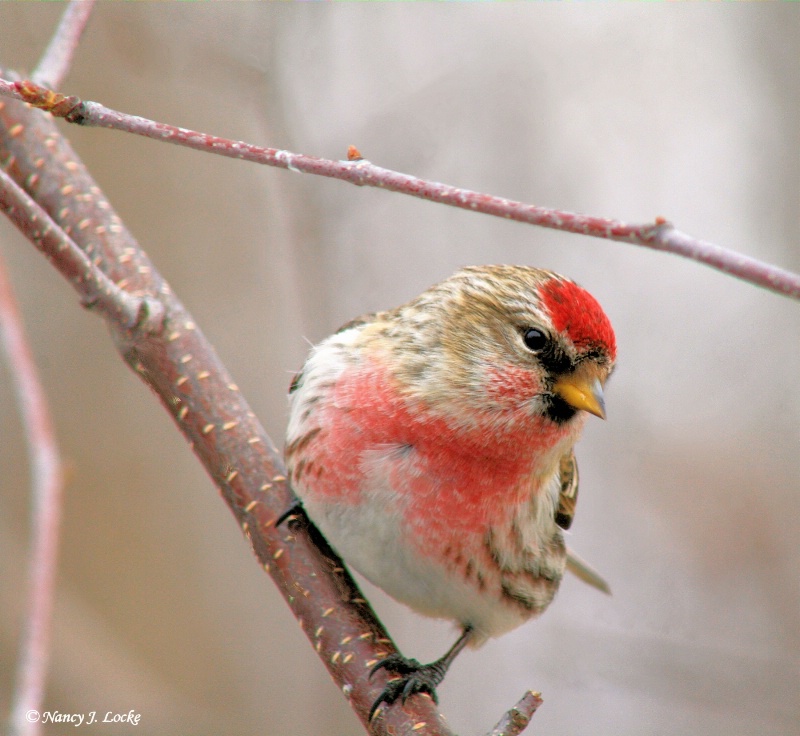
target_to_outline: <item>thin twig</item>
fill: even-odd
[[[536,710],[542,705],[541,693],[528,691],[512,709],[505,713],[495,727],[487,736],[518,736],[527,726]]]
[[[0,169],[0,211],[6,214],[39,250],[45,254],[73,284],[80,295],[83,304],[103,314],[111,321],[128,329],[142,329],[146,323],[154,330],[163,316],[163,310],[158,301],[148,297],[135,296],[121,289],[93,264],[86,254],[10,176]]]
[[[71,0],[64,12],[60,22],[49,44],[32,75],[32,79],[36,82],[56,89],[60,87],[71,65],[74,54],[92,11],[94,4],[94,0]]]
[[[130,115],[110,109],[98,103],[56,93],[28,81],[10,82],[0,79],[0,94],[20,99],[80,125],[117,129],[146,137],[216,154],[271,166],[343,180],[356,185],[380,188],[468,210],[547,228],[627,243],[670,252],[699,262],[748,282],[800,301],[800,275],[723,247],[691,237],[677,230],[661,216],[650,224],[630,224],[616,220],[586,215],[528,204],[419,178],[377,166],[362,158],[355,149],[351,149],[347,160],[334,161],[231,140]]]
[[[17,669],[17,679],[11,715],[10,732],[11,736],[34,736],[41,731],[38,719],[26,717],[29,712],[41,710],[47,672],[51,622],[57,565],[58,543],[61,514],[62,470],[51,419],[32,355],[23,328],[20,315],[4,263],[0,257],[0,334],[15,387],[22,420],[25,430],[31,466],[31,552],[29,566],[29,588],[26,620]]]
[[[502,717],[487,736],[519,736],[525,729],[536,711],[542,703],[542,694],[529,690],[520,699],[518,703]]]

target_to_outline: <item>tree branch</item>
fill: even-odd
[[[537,692],[528,691],[513,708],[506,713],[504,715],[495,727],[487,736],[518,736],[527,726],[535,712],[542,703],[541,694]]]
[[[28,571],[29,587],[26,622],[21,643],[10,725],[10,736],[33,736],[41,732],[41,723],[26,718],[27,712],[41,708],[46,681],[53,601],[56,576],[63,478],[60,459],[47,403],[24,330],[4,261],[0,258],[0,333],[15,387],[29,452],[31,468],[31,552]]]
[[[376,187],[460,208],[552,229],[632,244],[673,253],[699,262],[748,282],[800,301],[800,275],[748,256],[690,236],[677,230],[661,216],[650,224],[630,224],[615,220],[537,206],[426,180],[377,166],[362,158],[358,151],[351,147],[347,161],[328,160],[272,148],[261,147],[169,125],[115,111],[97,103],[59,94],[28,81],[11,82],[0,79],[0,95],[24,100],[70,122],[88,126],[112,128],[195,149],[302,173],[309,173],[350,182],[355,185]]]

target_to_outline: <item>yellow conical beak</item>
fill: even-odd
[[[558,378],[553,387],[554,392],[575,409],[584,410],[601,418],[606,419],[603,388],[598,377],[582,375],[578,373]]]

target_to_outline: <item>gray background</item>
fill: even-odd
[[[286,417],[285,391],[308,346],[356,314],[401,303],[464,263],[528,263],[566,272],[597,296],[616,326],[621,361],[607,392],[609,422],[591,421],[580,447],[582,499],[570,543],[609,577],[615,594],[609,599],[570,579],[544,617],[461,657],[440,690],[442,711],[461,734],[483,734],[528,687],[543,691],[546,701],[532,726],[538,734],[800,734],[800,381],[800,306],[674,256],[533,228],[382,192],[200,154],[118,133],[71,128],[67,132],[113,203],[215,345],[272,436],[280,441]],[[328,158],[343,158],[350,143],[379,165],[524,201],[640,222],[664,215],[690,233],[800,271],[800,13],[791,5],[446,5],[100,4],[63,90],[130,112],[205,131]],[[358,734],[361,729],[252,555],[234,521],[164,411],[117,357],[101,321],[81,310],[67,283],[3,220],[0,247],[10,265],[69,468],[48,708],[65,712],[139,711],[139,732],[171,734]],[[0,375],[0,706],[7,713],[21,620],[28,505],[26,454],[6,367]],[[50,5],[1,4],[0,61],[23,72],[32,68],[62,8]],[[448,624],[426,621],[369,588],[370,597],[405,652],[424,660],[438,656],[453,638]],[[118,725],[94,733],[134,733]]]

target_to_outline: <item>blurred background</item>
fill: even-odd
[[[466,263],[527,263],[567,273],[597,296],[617,329],[620,361],[607,393],[609,421],[591,421],[580,446],[581,502],[569,543],[603,572],[615,591],[610,599],[570,578],[544,617],[459,658],[440,691],[442,711],[459,734],[483,734],[530,687],[546,698],[531,727],[539,734],[800,734],[800,305],[671,255],[534,228],[383,192],[206,155],[115,132],[69,128],[68,135],[117,210],[202,326],[272,436],[280,443],[286,419],[285,391],[309,346],[358,313],[398,305]],[[529,202],[637,222],[664,216],[689,233],[798,271],[800,263],[800,14],[790,5],[464,5],[102,4],[97,7],[63,91],[135,114],[212,133],[327,158],[345,158],[349,143],[382,167]],[[4,219],[0,224],[0,250],[10,266],[69,469],[47,710],[140,712],[145,732],[156,734],[360,734],[361,727],[319,662],[207,477],[158,403],[120,361],[99,318],[84,312],[61,278]],[[0,364],[0,708],[7,714],[22,621],[29,510],[27,455],[7,368]],[[2,3],[0,7],[0,63],[26,74],[33,68],[63,9],[60,5]],[[453,639],[450,625],[422,619],[367,586],[370,598],[405,653],[425,661],[440,655]]]

